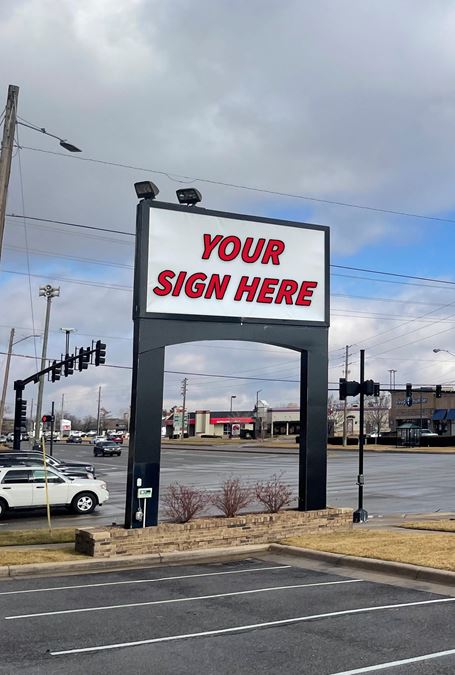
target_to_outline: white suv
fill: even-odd
[[[42,466],[14,466],[0,468],[0,519],[4,517],[9,509],[34,508],[42,508],[46,506],[45,472]],[[47,477],[49,501],[51,506],[64,506],[78,514],[87,514],[92,512],[96,506],[104,503],[109,497],[106,483],[102,480],[71,478],[51,468],[47,468]]]

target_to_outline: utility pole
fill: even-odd
[[[1,257],[5,220],[7,196],[11,166],[16,120],[19,87],[14,85],[9,85],[6,106],[2,142],[0,153],[0,260]]]
[[[101,435],[100,434],[100,424],[101,404],[101,386],[99,386],[98,391],[98,399],[97,418],[97,436]]]
[[[4,414],[4,411],[7,389],[11,357],[14,337],[15,329],[11,328],[10,337],[7,356],[6,360],[4,377],[2,395],[0,405],[0,435],[2,432]]]
[[[344,401],[343,414],[343,446],[347,446],[347,402],[346,397]],[[347,381],[348,379],[348,368],[349,362],[348,364],[349,354],[349,345],[346,345],[345,350],[345,357],[344,376]]]
[[[32,337],[35,338],[40,336],[36,335],[30,335],[22,338],[14,342],[13,340],[14,338],[15,329],[13,328],[10,333],[10,338],[5,369],[2,396],[0,403],[0,433],[1,433],[3,424],[4,414],[4,410],[6,399],[7,390],[9,375],[10,364],[12,353],[12,349],[14,345],[19,343]],[[30,415],[31,419],[33,419],[32,412]]]
[[[182,420],[181,425],[180,438],[183,439],[184,437],[184,431],[185,423],[184,425],[186,403],[187,385],[188,380],[185,377],[182,381],[181,394],[182,392]]]
[[[46,307],[45,324],[43,340],[43,344],[41,362],[41,370],[45,369],[46,365],[46,361],[48,338],[51,304],[52,298],[60,296],[60,288],[54,288],[49,284],[39,288],[39,295],[46,297],[47,302]],[[41,376],[39,382],[36,413],[35,432],[34,436],[35,442],[38,442],[40,437],[40,426],[42,414],[42,405],[44,385],[44,376]]]

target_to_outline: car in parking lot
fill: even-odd
[[[66,443],[69,443],[82,444],[82,437],[80,436],[70,436],[66,439]]]
[[[421,429],[421,436],[422,436],[429,437],[427,436],[437,437],[438,435],[438,434],[428,429]]]
[[[7,438],[6,435],[0,435],[0,443],[6,444],[5,443],[7,442]]]
[[[121,447],[116,443],[112,441],[104,441],[96,444],[94,448],[94,456],[115,456],[113,455],[121,456]]]
[[[54,456],[46,455],[46,464],[54,468],[67,475],[82,478],[96,478],[96,473],[95,467],[91,464],[87,463],[62,460]],[[29,465],[43,465],[43,453],[38,451],[36,452],[21,451],[19,452],[4,452],[0,453],[0,466],[11,466],[16,464]]]
[[[107,440],[112,441],[120,445],[123,443],[123,439],[124,440],[122,435],[117,433],[113,433],[115,434],[109,434]]]
[[[20,509],[41,508],[46,507],[46,493],[45,484],[47,479],[49,505],[54,506],[63,506],[77,514],[89,514],[98,506],[106,502],[109,496],[105,481],[71,478],[50,467],[46,471],[41,467],[36,465],[30,467],[22,466],[0,467],[0,519],[4,518],[10,510]]]

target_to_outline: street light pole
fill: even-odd
[[[60,331],[65,333],[65,357],[69,356],[70,340],[70,333],[75,332],[76,332],[76,328],[60,328]]]
[[[42,354],[41,361],[41,371],[46,367],[46,362],[48,338],[49,328],[50,314],[52,298],[60,296],[60,287],[53,288],[50,284],[39,288],[39,295],[46,297],[47,304],[46,305],[45,326],[44,330]],[[44,376],[41,376],[39,380],[35,425],[35,429],[34,438],[35,442],[39,441],[40,435],[40,425],[42,413],[42,405],[44,385]]]
[[[258,396],[259,394],[262,390],[258,390],[257,392],[256,390],[256,419],[255,432],[260,431],[261,437],[262,435],[262,418],[261,418],[259,423],[259,412],[258,408],[259,400]],[[255,435],[256,437],[256,432]]]
[[[10,337],[7,356],[5,367],[2,395],[0,403],[0,435],[2,430],[4,415],[4,411],[6,399],[7,389],[9,376],[10,364],[12,353],[12,349],[14,345],[19,343],[31,337],[40,337],[37,335],[30,335],[22,338],[14,342],[15,329],[11,328]]]
[[[14,85],[9,85],[6,105],[5,110],[5,114],[2,143],[0,153],[0,257],[1,259],[2,246],[5,222],[6,206],[8,187],[10,174],[16,122],[17,107],[19,87]]]

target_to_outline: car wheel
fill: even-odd
[[[121,455],[121,452],[118,452],[116,453],[118,457],[119,456]]]
[[[76,495],[73,499],[71,504],[73,512],[77,514],[87,514],[92,512],[95,508],[97,504],[96,498],[94,494],[89,492],[83,492]]]
[[[8,511],[8,505],[6,501],[2,499],[0,499],[0,520],[6,517],[7,509]]]

